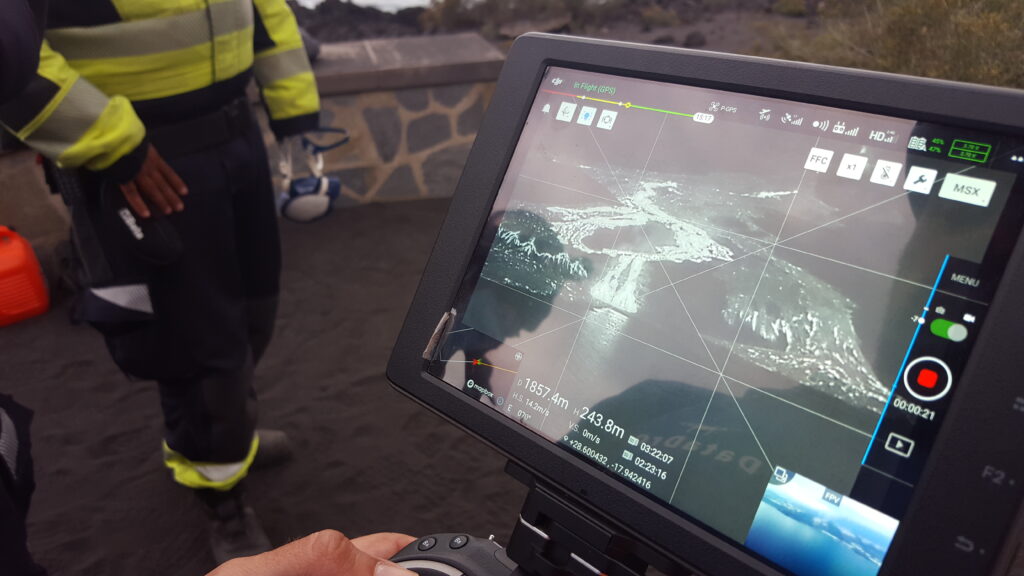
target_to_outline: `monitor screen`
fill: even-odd
[[[779,99],[549,66],[541,83],[455,303],[453,320],[428,363],[428,372],[522,426],[794,575],[860,576],[878,573],[926,462],[1021,226],[1021,196],[1016,177],[1024,162],[1022,143],[998,134]]]

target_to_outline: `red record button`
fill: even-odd
[[[918,385],[928,389],[934,389],[938,383],[939,375],[937,372],[928,368],[923,368],[917,373],[916,382]]]
[[[917,358],[908,364],[903,375],[903,382],[908,392],[917,399],[928,402],[939,400],[948,394],[952,384],[952,375],[948,365],[938,358],[927,356]]]

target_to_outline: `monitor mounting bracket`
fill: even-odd
[[[669,576],[690,576],[694,571],[671,560],[649,547],[615,529],[566,495],[514,462],[509,460],[505,471],[530,489],[508,544],[507,554],[519,567],[516,575],[531,576],[643,576],[651,566]]]

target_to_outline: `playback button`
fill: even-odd
[[[903,458],[910,458],[915,446],[915,441],[893,432],[888,435],[885,447],[886,450]]]
[[[948,394],[952,385],[952,373],[947,364],[938,358],[930,356],[924,356],[916,359],[908,364],[903,374],[903,383],[909,394],[921,401],[928,402],[940,400]]]

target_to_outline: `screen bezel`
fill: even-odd
[[[724,90],[1020,136],[1024,133],[1024,92],[896,75],[698,51],[530,33],[514,42],[444,223],[388,365],[388,378],[403,392],[494,447],[551,485],[560,487],[578,501],[667,556],[706,574],[782,574],[739,546],[636,491],[424,371],[422,354],[441,316],[451,308],[510,161],[545,70],[554,66]],[[1020,490],[1003,490],[997,495],[972,491],[978,498],[964,498],[963,491],[991,489],[977,480],[979,466],[996,464],[1011,472],[1024,465],[1024,455],[1014,437],[1024,437],[1024,417],[1016,418],[1011,408],[1016,380],[1011,365],[1001,359],[1022,357],[1023,347],[1014,343],[1015,329],[1024,326],[1024,307],[1015,306],[1011,295],[1024,293],[1024,251],[1019,238],[973,352],[960,380],[960,389],[880,574],[949,573],[952,561],[965,558],[980,565],[991,566],[1006,534],[1020,505]],[[987,556],[956,554],[957,534],[992,548]],[[973,416],[984,410],[986,419]]]

